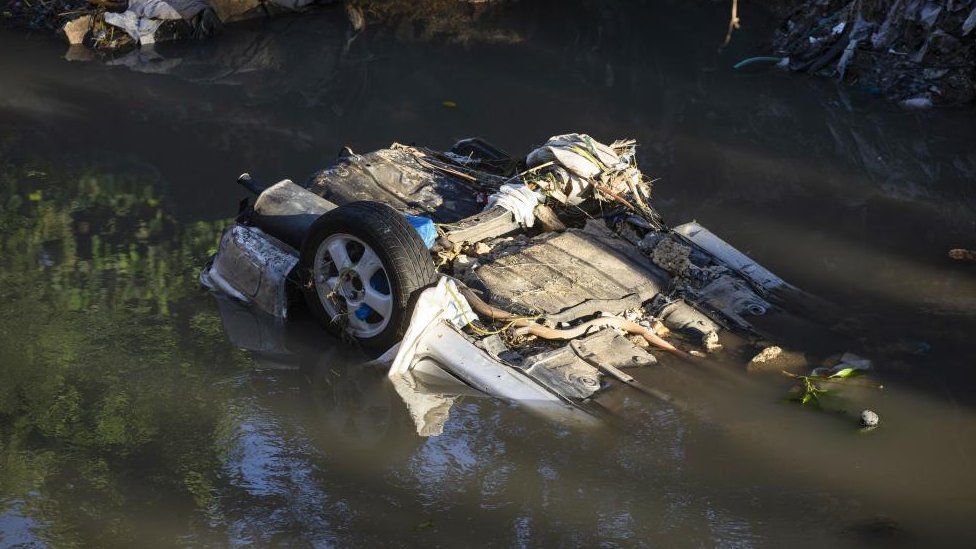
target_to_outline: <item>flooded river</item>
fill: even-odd
[[[969,545],[976,512],[976,266],[947,259],[950,247],[976,248],[976,119],[972,110],[904,111],[855,87],[753,67],[741,73],[730,68],[740,58],[762,54],[763,13],[742,7],[743,29],[719,52],[728,17],[726,4],[526,2],[398,15],[353,34],[341,9],[236,25],[209,43],[157,44],[156,52],[85,63],[53,36],[1,33],[0,44],[0,544],[128,546],[224,544],[353,545],[595,545],[724,546]],[[696,414],[634,399],[625,405],[626,427],[602,434],[573,432],[489,399],[465,399],[454,407],[442,436],[422,439],[383,373],[360,367],[364,357],[333,343],[309,322],[297,321],[282,334],[202,290],[196,276],[243,195],[233,180],[244,170],[264,180],[304,178],[333,161],[342,145],[364,152],[396,141],[445,148],[461,137],[479,135],[516,154],[567,131],[584,131],[599,139],[637,138],[641,168],[656,179],[655,204],[671,223],[695,219],[796,285],[841,305],[853,350],[872,357],[884,388],[861,391],[838,413],[785,403],[789,379],[748,375],[724,364],[661,375],[656,384],[696,407]],[[858,432],[855,415],[864,406],[881,414],[881,428]],[[246,342],[275,336],[288,345],[248,351]]]

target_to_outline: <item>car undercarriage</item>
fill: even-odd
[[[223,236],[218,251],[201,276],[206,286],[284,323],[294,306],[304,304],[332,334],[378,353],[422,434],[437,434],[455,397],[473,392],[510,401],[552,418],[591,424],[614,414],[613,392],[631,391],[675,403],[631,373],[672,362],[697,362],[718,351],[750,356],[776,339],[769,327],[830,315],[831,306],[790,285],[694,221],[670,227],[652,205],[652,182],[636,166],[636,142],[618,141],[606,146],[581,133],[555,136],[520,160],[479,139],[465,139],[446,152],[398,144],[362,155],[345,148],[336,164],[315,174],[303,186],[287,180],[265,187],[246,174],[238,181],[258,197],[241,202],[240,215]]]

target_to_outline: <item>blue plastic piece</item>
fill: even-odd
[[[372,308],[365,304],[361,304],[355,311],[354,313],[357,318],[364,321],[372,314],[373,310]]]
[[[415,229],[428,249],[432,247],[436,240],[438,235],[434,223],[430,218],[418,216],[406,215],[404,216]]]
[[[377,270],[372,276],[368,282],[371,287],[376,290],[385,295],[389,295],[390,291],[389,284],[383,270]],[[374,311],[374,310],[363,302],[354,312],[355,316],[361,320],[366,321]]]
[[[383,270],[379,270],[374,273],[369,282],[370,286],[374,289],[385,295],[390,295],[390,290],[388,281]]]

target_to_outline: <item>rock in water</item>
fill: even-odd
[[[762,351],[752,358],[750,362],[754,364],[762,364],[773,360],[779,356],[783,351],[782,347],[775,346],[771,346],[763,349]]]
[[[862,426],[867,427],[874,427],[878,425],[880,421],[878,414],[873,411],[869,410],[865,410],[861,412],[861,417],[860,421]]]

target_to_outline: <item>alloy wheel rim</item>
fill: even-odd
[[[388,326],[393,310],[393,298],[389,275],[380,258],[370,246],[357,237],[343,233],[336,233],[323,240],[317,248],[313,265],[313,278],[320,302],[332,322],[343,322],[348,332],[360,339],[376,336]]]

